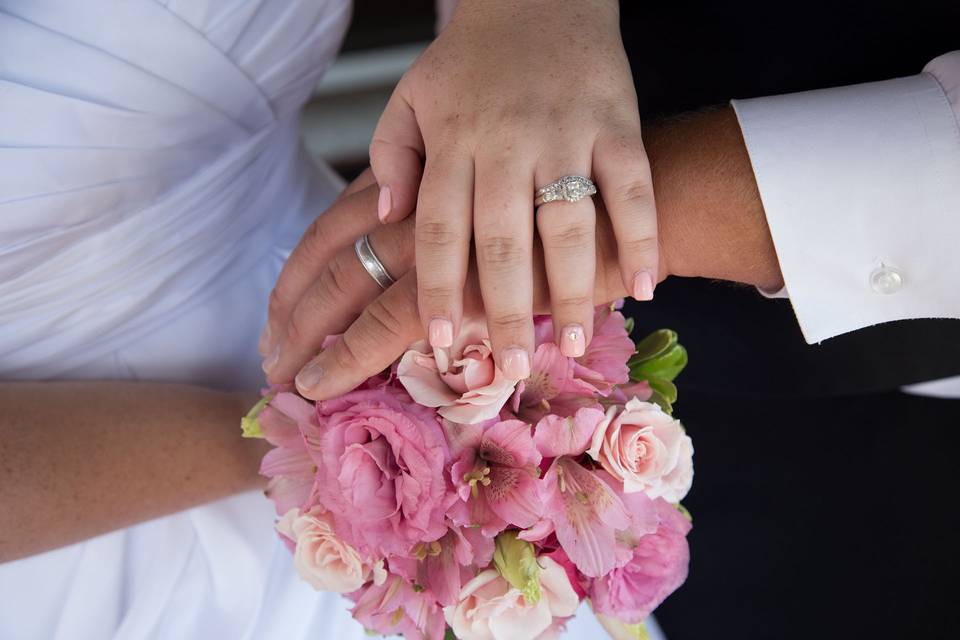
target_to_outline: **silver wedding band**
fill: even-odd
[[[395,281],[390,275],[371,247],[368,236],[365,234],[356,240],[354,246],[355,252],[362,266],[375,282],[384,290],[390,287]]]
[[[561,177],[561,178],[535,191],[534,208],[538,207],[545,203],[562,200],[568,202],[576,202],[582,199],[597,194],[596,185],[587,177],[575,175]]]

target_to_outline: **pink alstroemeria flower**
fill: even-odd
[[[479,526],[484,535],[492,537],[510,525],[525,528],[533,525],[540,518],[541,508],[537,482],[541,457],[534,444],[530,425],[520,420],[505,420],[484,429],[472,424],[474,445],[465,447],[451,468],[451,477],[461,500],[450,509],[451,518],[460,526]]]
[[[586,577],[600,577],[624,563],[630,558],[623,548],[616,544],[618,532],[627,529],[631,523],[630,516],[619,496],[597,473],[587,469],[570,457],[563,456],[555,459],[541,483],[541,494],[545,510],[559,543],[570,559]],[[542,523],[537,528],[543,536],[550,532]]]
[[[438,603],[444,606],[455,603],[463,585],[491,562],[495,547],[494,538],[482,534],[479,528],[459,527],[450,522],[447,534],[440,539],[429,543],[418,543],[407,557],[395,556],[390,559],[390,570],[416,585],[427,588]]]
[[[371,583],[348,596],[356,603],[352,611],[353,617],[367,629],[386,636],[401,635],[408,640],[442,640],[446,627],[443,612],[427,591],[418,591],[407,581],[396,575],[389,575],[384,583],[380,584]]]
[[[604,412],[596,408],[581,408],[573,416],[563,417],[551,414],[544,417],[537,424],[533,438],[538,450],[543,458],[553,458],[563,455],[577,456],[583,453],[588,449],[597,427],[605,418]]]
[[[607,393],[613,385],[626,384],[629,380],[629,369],[626,364],[635,351],[635,346],[625,328],[625,318],[619,311],[613,310],[608,304],[595,308],[593,336],[583,356],[574,360],[573,377],[587,383],[603,395]],[[554,342],[555,331],[551,316],[538,316],[535,320],[535,337],[537,346]]]
[[[316,428],[318,424],[313,406],[295,393],[281,392],[276,395],[258,416],[265,439],[275,447],[266,454],[261,462],[260,473],[270,479],[265,493],[274,503],[277,514],[281,517],[293,508],[307,510],[314,504],[308,504],[317,468],[301,436],[301,424],[305,429]]]
[[[594,610],[627,623],[641,622],[687,579],[689,560],[689,549],[686,537],[692,528],[690,521],[675,507],[661,498],[652,499],[642,492],[626,493],[616,489],[631,515],[631,526],[618,536],[618,545],[629,553],[628,561],[602,577],[589,581],[588,590]],[[608,477],[613,487],[618,484],[603,471],[598,474]]]

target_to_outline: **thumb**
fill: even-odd
[[[395,222],[401,220],[415,210],[423,168],[424,144],[413,108],[403,95],[403,80],[391,97],[377,125],[369,150],[372,171],[380,188],[378,204],[378,216],[382,222]]]

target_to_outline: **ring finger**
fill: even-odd
[[[265,368],[269,382],[274,384],[289,382],[307,362],[317,354],[327,337],[344,331],[372,300],[382,292],[379,286],[361,264],[352,243],[339,251],[300,299],[291,313],[272,365]],[[402,275],[413,262],[413,247],[409,240],[413,233],[414,217],[409,217],[396,224],[382,225],[369,234],[370,246],[389,273],[395,277]]]
[[[586,196],[575,202],[560,200],[543,203],[535,213],[538,231],[543,247],[556,342],[566,357],[581,357],[592,337],[593,303],[593,291],[595,275],[595,247],[596,213],[592,197]],[[537,172],[536,184],[541,187],[568,175],[590,176],[589,150],[587,154],[561,153],[557,157],[560,161],[543,162]]]

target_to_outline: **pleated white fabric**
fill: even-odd
[[[255,343],[265,318],[266,299],[284,259],[310,220],[323,210],[343,185],[328,168],[313,165],[298,140],[298,110],[338,49],[350,14],[347,0],[177,0],[75,1],[0,0],[0,379],[124,378],[192,382],[227,388],[255,388],[263,382]],[[3,640],[141,638],[365,638],[338,595],[318,594],[296,577],[288,551],[275,538],[271,505],[255,491],[0,567],[0,636]]]
[[[256,388],[263,382],[255,343],[265,319],[267,297],[284,260],[307,224],[331,202],[343,183],[326,167],[313,164],[298,138],[298,111],[338,48],[349,17],[349,0],[0,0],[0,380],[110,378],[189,382],[225,388]],[[340,596],[315,592],[295,576],[290,555],[274,534],[272,505],[254,491],[0,567],[0,636],[3,640],[200,639],[365,639]],[[603,631],[585,608],[570,627],[570,637],[599,638]]]

